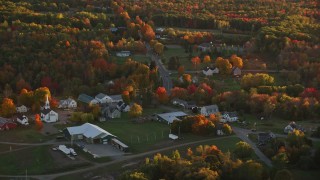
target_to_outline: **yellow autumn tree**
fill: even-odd
[[[141,106],[138,104],[134,103],[131,107],[129,112],[129,116],[132,117],[138,117],[142,115],[143,110],[142,106]]]
[[[243,67],[243,60],[239,57],[236,55],[232,55],[230,58],[230,60],[233,66],[236,67],[240,68],[241,70]]]
[[[16,113],[16,107],[12,99],[8,98],[4,98],[2,103],[1,106],[1,111],[0,109],[1,116],[6,117],[10,117],[14,114]]]

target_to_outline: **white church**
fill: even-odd
[[[48,96],[47,97],[44,107],[42,108],[40,116],[42,121],[49,123],[56,122],[58,121],[58,113],[54,112],[56,111],[51,110],[49,101]]]

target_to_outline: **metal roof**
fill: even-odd
[[[110,95],[109,97],[114,101],[123,101],[122,96],[123,95]]]
[[[108,95],[101,93],[100,93],[94,97],[97,99],[102,99],[106,96]]]
[[[112,139],[113,141],[118,144],[122,147],[124,148],[128,148],[129,147],[117,139],[113,138]]]
[[[94,98],[88,95],[84,94],[80,94],[78,97],[78,100],[85,103],[90,103]]]
[[[115,136],[101,128],[93,124],[89,123],[85,123],[80,126],[68,127],[67,129],[70,134],[70,135],[74,135],[81,134],[86,137],[89,138],[95,138],[102,135],[104,136],[102,137],[109,136],[117,137]]]
[[[181,111],[177,111],[179,112],[174,112],[159,114],[157,114],[159,117],[168,122],[171,123],[175,120],[180,120],[179,117],[186,116],[187,116],[187,114]]]

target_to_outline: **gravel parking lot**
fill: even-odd
[[[113,145],[103,144],[85,144],[85,146],[84,148],[88,150],[91,154],[95,154],[101,157],[112,157],[123,156],[124,154],[125,153],[121,151],[115,147],[111,146]]]

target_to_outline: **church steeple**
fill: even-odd
[[[48,95],[46,95],[46,100],[45,104],[44,109],[50,109],[50,103],[48,97]]]

